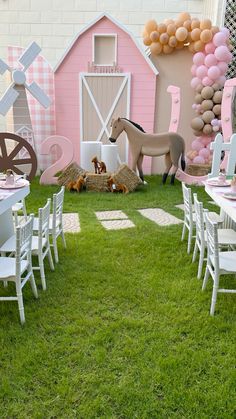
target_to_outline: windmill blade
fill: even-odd
[[[5,93],[0,100],[0,115],[1,113],[4,117],[10,108],[12,106],[19,95],[19,94],[13,87],[13,85],[10,85],[8,89],[7,89]]]
[[[31,65],[34,60],[38,55],[41,51],[41,49],[37,43],[36,42],[32,42],[29,46],[23,53],[20,57],[18,61],[23,65],[24,69],[24,71]]]
[[[50,106],[51,102],[51,101],[49,98],[43,91],[39,86],[37,83],[33,82],[29,85],[25,84],[25,86],[29,92],[33,95],[44,108],[48,108]]]
[[[10,68],[1,58],[0,61],[0,74],[4,75],[2,74],[4,74],[6,70],[10,70]]]

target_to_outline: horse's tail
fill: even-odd
[[[181,167],[184,172],[186,167],[185,154],[185,144],[184,142],[183,149],[181,156]]]

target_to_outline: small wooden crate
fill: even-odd
[[[210,171],[211,169],[211,165],[205,164],[189,164],[187,167],[187,172],[189,175],[196,176],[203,176],[207,175]]]
[[[100,173],[102,174],[87,173],[86,176],[86,190],[89,191],[103,192],[107,192],[109,191],[108,187],[108,183],[107,183],[110,176],[110,173]]]
[[[122,164],[118,169],[112,176],[115,184],[124,184],[130,192],[136,189],[138,185],[142,183],[142,182],[138,175],[133,171],[125,164]]]
[[[73,182],[75,182],[79,176],[82,176],[86,174],[85,170],[80,167],[77,163],[72,163],[66,168],[58,178],[58,183],[61,187],[63,185],[67,186],[68,183],[72,181]]]

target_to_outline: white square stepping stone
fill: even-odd
[[[137,210],[141,213],[140,214],[152,221],[161,226],[166,226],[174,224],[180,224],[184,222],[165,211],[161,209],[157,208],[148,208],[146,209]]]
[[[78,213],[64,213],[62,217],[63,225],[63,229],[65,233],[77,233],[81,231],[79,217]]]
[[[110,230],[117,230],[130,228],[135,227],[135,226],[131,220],[126,219],[124,220],[113,220],[101,221],[101,223],[105,229]]]
[[[124,219],[128,219],[128,217],[123,211],[119,210],[116,210],[112,211],[103,211],[95,212],[96,216],[98,219],[99,220],[109,220]]]

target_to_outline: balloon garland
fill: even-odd
[[[216,132],[221,131],[221,112],[222,90],[226,79],[225,75],[232,57],[230,50],[231,46],[229,40],[229,31],[226,27],[220,29],[216,26],[212,26],[210,19],[204,19],[201,21],[196,18],[191,18],[190,13],[184,12],[179,14],[177,20],[169,19],[165,20],[164,23],[157,24],[155,20],[149,20],[146,24],[143,33],[143,41],[144,45],[149,46],[152,54],[157,55],[162,54],[169,54],[176,50],[184,48],[188,48],[193,55],[193,64],[191,68],[192,79],[191,86],[196,91],[195,102],[192,106],[197,115],[191,122],[191,126],[196,137],[192,143],[192,149],[187,153],[188,163],[207,164],[211,162],[210,144]]]

